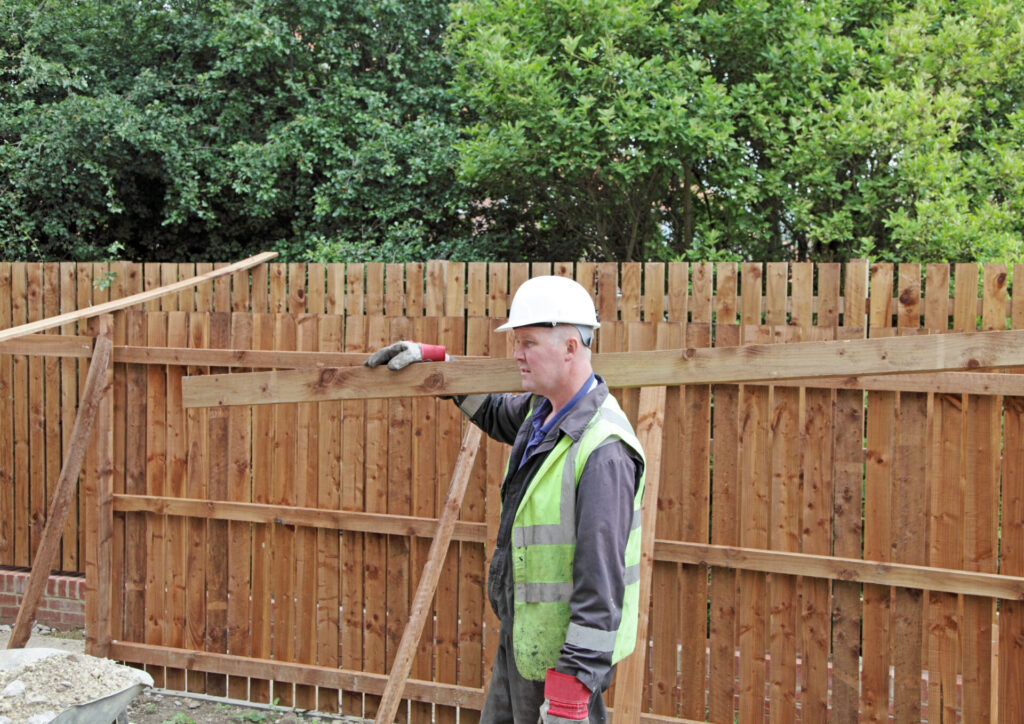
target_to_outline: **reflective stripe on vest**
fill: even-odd
[[[609,393],[576,442],[565,436],[548,452],[519,505],[512,530],[512,559],[514,584],[513,645],[518,670],[526,679],[543,680],[547,668],[555,665],[565,642],[599,652],[610,654],[613,664],[630,652],[635,644],[639,586],[640,503],[644,486],[643,474],[634,497],[633,516],[625,553],[624,590],[621,621],[618,630],[610,631],[570,624],[569,602],[573,591],[572,564],[576,541],[576,490],[586,462],[593,451],[610,442],[622,441],[644,458],[639,442],[614,398]]]

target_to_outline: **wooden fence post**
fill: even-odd
[[[85,522],[86,626],[86,653],[103,658],[107,655],[111,641],[111,591],[112,583],[110,579],[113,505],[113,369],[110,362],[102,370],[103,383],[95,420],[95,434],[93,438],[95,473],[87,477]],[[90,320],[89,327],[94,336],[112,341],[113,324],[112,316],[108,314]]]

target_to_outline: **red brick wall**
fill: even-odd
[[[48,578],[43,597],[39,604],[36,615],[36,622],[59,629],[81,628],[85,626],[84,598],[85,594],[85,579],[80,577],[53,575]],[[0,624],[11,624],[15,622],[29,575],[23,571],[0,570]]]

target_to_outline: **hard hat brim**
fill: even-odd
[[[532,326],[541,326],[552,327],[561,324],[566,324],[574,326],[582,326],[589,327],[596,330],[600,327],[600,323],[588,324],[590,323],[568,322],[556,322],[546,321],[525,322],[515,323],[510,320],[494,329],[497,331],[510,331],[517,328]]]

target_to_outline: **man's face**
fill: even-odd
[[[514,357],[521,373],[523,390],[550,398],[549,393],[558,389],[564,382],[568,367],[565,334],[559,329],[548,327],[523,327],[513,330],[515,348]]]

